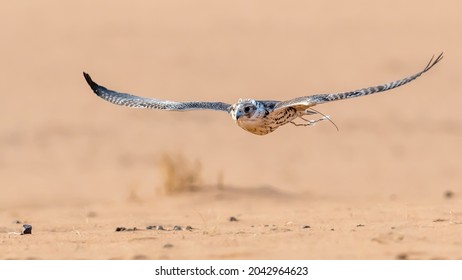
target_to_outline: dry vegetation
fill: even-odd
[[[188,161],[185,157],[180,154],[172,155],[164,153],[159,163],[163,179],[162,191],[166,194],[173,194],[177,193],[195,191],[199,190],[202,182],[201,177],[202,166],[199,160],[192,162]]]

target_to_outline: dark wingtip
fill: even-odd
[[[443,59],[444,55],[443,57],[444,53],[445,52],[441,52],[437,58],[436,57],[435,64],[439,62],[439,61]]]
[[[88,73],[84,72],[83,71],[83,75],[86,81],[91,88],[95,94],[101,97],[101,96],[107,89],[104,87],[100,85],[93,81]]]
[[[98,90],[100,86],[92,80],[89,74],[85,72],[83,72],[83,75],[86,81],[91,88],[95,93],[99,93],[96,91]]]
[[[435,60],[433,55],[432,57],[425,68],[424,71],[425,72],[429,70],[440,61],[444,58],[443,57],[444,52],[441,52],[437,57]]]

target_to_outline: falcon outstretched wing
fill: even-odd
[[[92,80],[89,74],[84,72],[83,74],[87,82],[96,95],[109,102],[116,104],[130,107],[143,108],[178,111],[191,110],[215,110],[228,112],[231,105],[223,102],[179,102],[141,97],[129,94],[113,91],[99,85]]]
[[[274,110],[290,107],[297,107],[301,109],[305,109],[322,103],[345,99],[358,97],[372,94],[385,91],[399,87],[410,82],[414,80],[429,70],[443,58],[443,52],[434,60],[433,56],[426,67],[421,71],[411,76],[392,82],[385,84],[380,85],[347,92],[328,94],[321,94],[309,96],[295,98],[290,100],[280,102],[275,106]]]

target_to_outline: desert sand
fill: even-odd
[[[460,1],[322,1],[77,1],[4,2],[1,9],[0,92],[3,106],[0,112],[0,259],[462,259],[462,113],[462,49]],[[431,57],[444,51],[445,57],[437,66],[414,82],[386,93],[316,106],[318,110],[332,117],[340,131],[326,121],[309,128],[287,125],[264,137],[253,135],[239,128],[225,112],[201,111],[183,113],[126,108],[108,103],[95,96],[83,79],[82,71],[90,73],[95,81],[114,90],[155,98],[183,101],[206,100],[233,103],[239,98],[283,100],[306,95],[347,91],[396,80],[421,71]],[[32,225],[32,235],[17,235],[24,223]],[[160,225],[166,230],[145,228]],[[116,233],[117,226],[129,229]]]

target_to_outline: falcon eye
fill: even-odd
[[[244,107],[244,111],[245,113],[249,113],[250,109],[250,107]]]

